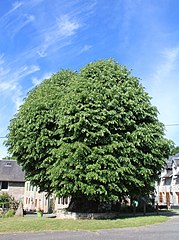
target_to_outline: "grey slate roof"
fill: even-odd
[[[168,170],[167,173],[162,177],[164,178],[168,178],[172,177],[173,173],[172,174],[172,170]]]
[[[172,164],[173,162],[171,158],[169,158],[166,162],[165,169],[172,169]]]
[[[174,159],[174,161],[177,167],[178,165],[179,167],[179,159]]]
[[[25,182],[25,174],[22,170],[22,167],[18,165],[16,160],[0,160],[0,181],[4,181],[19,182]]]
[[[175,175],[175,176],[179,176],[179,172],[178,171]]]

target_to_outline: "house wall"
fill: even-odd
[[[48,193],[44,192],[39,193],[39,190],[36,186],[32,186],[30,183],[30,181],[26,181],[25,183],[24,198],[24,210],[31,211],[35,211],[35,210],[40,208],[41,209],[45,212],[48,212],[49,208],[49,199],[47,198],[47,194]]]
[[[160,179],[156,185],[156,204],[160,205],[158,206],[166,205],[169,207],[179,207],[179,174],[178,176],[179,170],[178,161],[174,160],[176,159],[174,157],[172,161],[171,160],[171,165],[170,169],[167,169],[167,166],[161,173]],[[166,176],[168,172],[172,172],[167,177]]]
[[[55,198],[55,211],[62,209],[64,209],[68,207],[71,200],[71,197],[62,198],[64,197],[60,198],[57,198],[59,197]]]
[[[35,210],[39,208],[41,209],[45,212],[54,211],[56,212],[59,209],[64,209],[68,207],[71,199],[70,197],[65,198],[61,198],[55,197],[55,195],[54,194],[47,198],[47,194],[48,193],[44,192],[39,193],[39,189],[35,186],[30,185],[30,181],[26,181],[25,183],[24,198],[24,210],[31,211],[37,211]]]
[[[11,196],[15,198],[15,200],[20,201],[20,200],[23,201],[24,193],[24,187],[25,183],[23,182],[8,182],[8,189],[2,189],[0,190],[0,194],[4,193],[8,193]]]

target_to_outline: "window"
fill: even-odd
[[[166,192],[166,198],[167,206],[170,205],[170,193],[168,192]]]
[[[11,163],[9,162],[8,161],[5,165],[5,167],[12,167]]]
[[[179,192],[176,192],[177,198],[177,204],[179,204]]]
[[[29,187],[29,183],[26,183],[26,191],[28,191]]]
[[[38,201],[38,208],[42,208],[42,200],[40,198]]]
[[[8,182],[7,181],[4,181],[0,182],[0,189],[3,190],[7,190],[8,188]]]
[[[160,192],[160,196],[159,201],[161,204],[163,201],[163,196],[162,192]]]
[[[63,205],[68,204],[68,198],[61,197],[63,198],[61,200]]]
[[[37,199],[35,199],[35,207],[37,207]]]

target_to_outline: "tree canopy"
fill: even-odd
[[[19,110],[10,123],[7,144],[10,153],[16,158],[26,172],[27,178],[34,184],[40,187],[41,191],[53,192],[60,196],[84,197],[84,199],[100,202],[109,202],[121,199],[122,196],[130,195],[134,196],[152,189],[152,184],[170,152],[170,142],[165,137],[164,126],[158,119],[158,112],[156,107],[152,106],[151,99],[141,84],[138,78],[132,76],[129,70],[112,59],[107,59],[90,63],[78,72],[67,70],[62,70],[43,82],[29,93]]]
[[[172,155],[174,155],[179,154],[179,146],[175,146],[172,151]]]

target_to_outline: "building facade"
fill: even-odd
[[[48,196],[47,192],[39,192],[39,188],[31,185],[30,181],[26,181],[25,178],[25,174],[22,170],[21,166],[18,165],[16,160],[0,160],[0,194],[4,193],[8,193],[8,195],[12,196],[17,201],[22,201],[24,210],[31,211],[37,211],[35,210],[40,209],[46,212],[50,212],[55,211],[59,209],[62,209],[67,208],[70,202],[70,197],[66,198],[61,198],[55,197],[54,193],[53,195]]]
[[[23,201],[24,197],[25,178],[25,175],[20,166],[19,166],[15,160],[0,160],[0,194],[4,193],[8,193],[10,196],[14,197],[15,200],[19,201]]]
[[[169,157],[169,158],[166,163],[166,164],[161,173],[159,180],[156,184],[156,204],[158,204],[160,208],[161,207],[163,206],[163,207],[167,206],[168,208],[173,207],[179,207],[179,154],[176,154],[176,155]]]
[[[52,194],[49,197],[47,193],[48,192],[39,192],[39,188],[30,184],[30,181],[26,181],[25,183],[24,200],[24,210],[31,211],[35,211],[36,209],[40,209],[44,211],[45,212],[51,212],[55,211],[59,209],[63,209],[68,207],[70,202],[70,197],[64,198],[59,198]]]
[[[44,212],[48,212],[50,211],[49,202],[49,197],[47,197],[47,193],[45,192],[39,192],[39,188],[30,184],[30,181],[26,181],[25,183],[24,196],[24,202],[23,207],[24,205],[24,210],[30,211],[34,211],[38,209],[40,209],[44,211]]]

